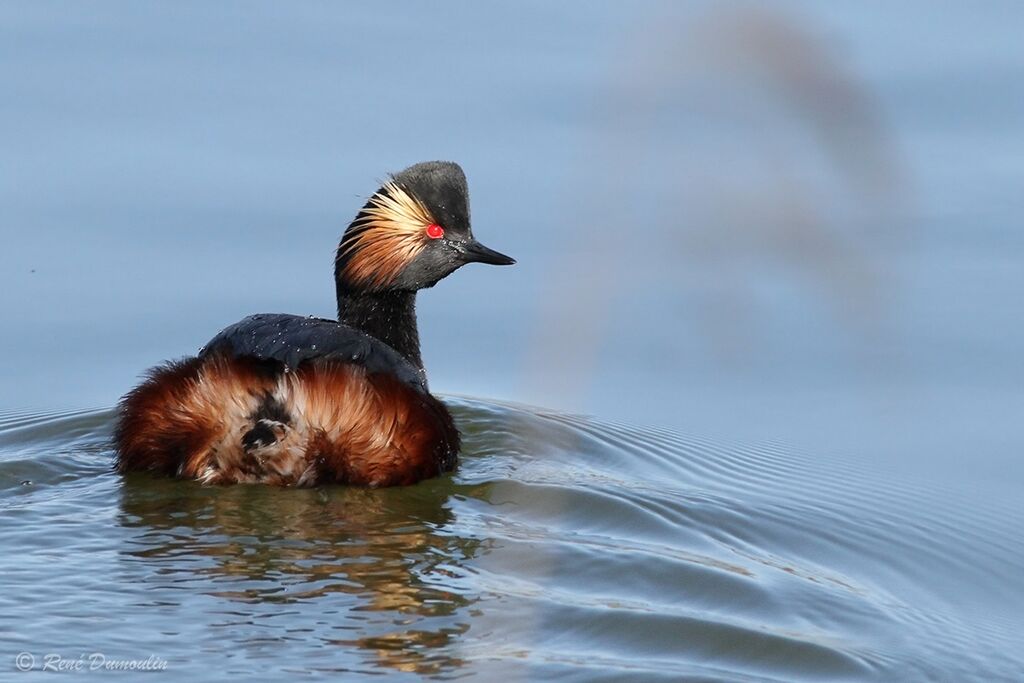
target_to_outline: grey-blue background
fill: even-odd
[[[938,483],[1014,500],[1022,481],[1022,236],[1019,227],[1024,176],[1024,6],[1018,3],[646,3],[33,3],[7,3],[0,11],[0,308],[0,409],[51,409],[110,406],[152,363],[193,352],[219,328],[253,311],[332,314],[331,251],[357,206],[386,173],[428,158],[456,159],[470,178],[475,231],[484,242],[520,259],[511,270],[471,266],[420,297],[421,330],[432,386],[440,392],[509,399],[696,434],[822,450]]]

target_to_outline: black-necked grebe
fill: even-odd
[[[429,393],[420,353],[415,311],[416,290],[432,286],[467,262],[509,265],[515,260],[479,244],[471,233],[466,180],[462,169],[452,162],[425,162],[394,175],[367,202],[342,236],[334,264],[339,321],[282,314],[253,315],[221,331],[195,356],[151,369],[147,379],[122,399],[116,437],[119,471],[145,470],[214,484],[257,483],[297,486],[338,483],[366,486],[406,485],[453,469],[459,448],[459,434],[446,407]]]

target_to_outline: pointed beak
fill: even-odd
[[[496,265],[511,265],[516,263],[515,259],[500,253],[485,246],[474,239],[469,240],[471,241],[456,244],[456,249],[461,255],[465,263],[477,262]]]

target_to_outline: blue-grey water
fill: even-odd
[[[279,679],[371,675],[507,680],[884,681],[1024,681],[1024,319],[1019,299],[1024,287],[1024,8],[1018,3],[453,3],[6,3],[0,8],[0,679],[28,680],[48,663],[158,659],[170,680]],[[462,463],[452,476],[397,490],[219,488],[112,473],[109,441],[116,401],[151,364],[192,353],[220,328],[252,312],[332,313],[331,250],[356,209],[386,173],[433,157],[460,161],[469,176],[476,236],[520,261],[514,268],[468,267],[419,297],[420,328],[431,386],[447,400],[466,439]]]
[[[841,461],[765,447],[753,449],[509,405],[460,398],[451,402],[466,439],[466,456],[457,474],[405,489],[363,490],[334,487],[306,491],[254,486],[215,488],[142,476],[122,478],[108,467],[111,411],[4,418],[4,512],[5,648],[44,655],[160,656],[175,679],[282,676],[291,673],[415,673],[450,678],[479,673],[484,680],[535,680],[561,676],[579,680],[1015,680],[1021,671],[1020,614],[1009,591],[1020,582],[1020,511],[973,503],[968,495],[879,480]]]

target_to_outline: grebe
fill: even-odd
[[[446,407],[429,392],[421,357],[415,311],[416,290],[430,287],[468,262],[510,265],[516,261],[479,243],[471,233],[466,178],[460,166],[450,162],[425,162],[398,173],[373,194],[344,233],[336,253],[334,270],[339,321],[282,314],[253,315],[221,331],[195,356],[151,369],[146,380],[121,400],[115,438],[119,471],[143,470],[215,484],[252,483],[298,486],[338,483],[374,487],[411,484],[453,469],[460,446],[459,434]]]

